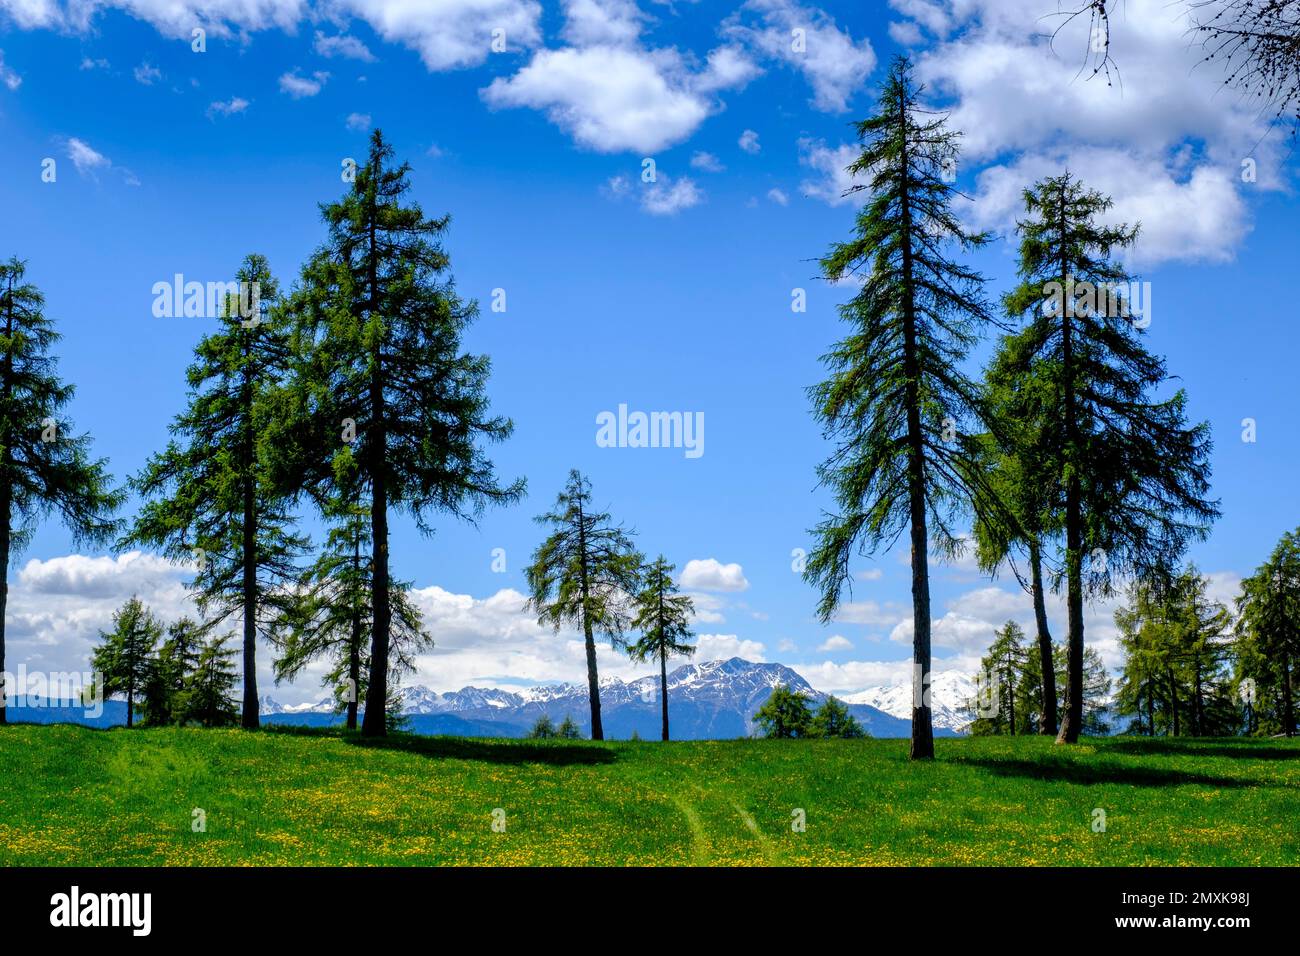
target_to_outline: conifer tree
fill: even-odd
[[[1297,672],[1300,668],[1300,530],[1285,533],[1266,562],[1242,582],[1242,592],[1238,600],[1238,632],[1239,655],[1248,666],[1244,675],[1255,682],[1257,702],[1262,705],[1272,701],[1270,723],[1276,725],[1277,731],[1290,738],[1297,733],[1295,695]]]
[[[867,735],[858,721],[849,711],[846,705],[833,696],[829,696],[812,716],[808,736],[824,739],[857,739]]]
[[[248,255],[235,277],[245,292],[228,296],[216,329],[196,346],[196,360],[186,372],[190,392],[188,408],[170,425],[173,437],[164,451],[152,457],[131,485],[146,499],[125,544],[157,547],[172,560],[198,563],[192,586],[206,633],[237,615],[242,626],[242,727],[255,728],[260,724],[255,662],[257,641],[285,609],[286,584],[293,579],[307,539],[294,532],[289,498],[275,487],[268,459],[280,453],[268,436],[276,412],[271,403],[288,366],[288,335],[277,312],[278,286],[264,256]]]
[[[367,696],[372,626],[372,552],[369,528],[369,510],[354,491],[327,501],[324,511],[330,526],[323,551],[301,577],[291,605],[273,629],[273,639],[281,653],[275,663],[275,681],[294,680],[312,662],[325,656],[331,664],[322,681],[333,691],[336,703],[346,714],[346,728],[357,729],[359,702]],[[410,597],[410,581],[391,581],[390,680],[395,687],[404,674],[415,673],[415,655],[432,650],[433,639],[424,629],[422,616]]]
[[[973,722],[971,733],[978,735],[1007,733],[1014,736],[1024,728],[1023,713],[1017,714],[1017,706],[1023,699],[1022,683],[1027,657],[1024,645],[1024,631],[1017,622],[1008,620],[1002,628],[996,631],[988,652],[981,661],[980,680],[986,685],[980,689],[992,692],[993,701],[980,700],[978,704],[993,703],[991,716],[981,716]]]
[[[961,546],[954,520],[978,491],[977,443],[957,427],[982,405],[979,388],[961,372],[961,364],[988,317],[979,274],[949,258],[951,246],[969,250],[986,243],[987,236],[966,231],[950,210],[958,135],[923,107],[906,58],[899,58],[890,69],[876,115],[857,125],[863,148],[848,172],[867,178],[852,189],[869,193],[851,239],[835,244],[821,262],[824,276],[834,282],[860,281],[859,291],[840,310],[851,332],[823,358],[832,376],[810,390],[817,418],[836,447],[818,471],[820,483],[832,489],[836,509],[819,523],[804,576],[820,591],[819,618],[830,621],[850,580],[852,557],[891,545],[907,529],[911,543],[914,690],[911,754],[914,759],[933,758],[933,730],[927,688],[931,667],[930,542],[949,553]]]
[[[643,587],[634,599],[634,616],[630,626],[641,633],[641,638],[628,649],[630,654],[636,661],[658,660],[660,666],[661,688],[662,740],[669,741],[668,689],[666,661],[672,655],[692,655],[696,648],[688,642],[694,636],[690,626],[695,608],[690,597],[679,594],[672,577],[675,567],[662,554],[642,572]]]
[[[235,724],[237,717],[237,706],[232,694],[237,677],[234,661],[236,652],[226,646],[230,636],[211,637],[204,643],[198,657],[194,671],[190,674],[186,682],[184,720],[196,722],[205,727],[221,727]]]
[[[1219,510],[1207,499],[1210,443],[1208,425],[1187,426],[1184,391],[1159,400],[1151,394],[1168,382],[1164,362],[1144,348],[1142,324],[1132,310],[1131,275],[1110,257],[1135,243],[1137,227],[1101,225],[1112,202],[1067,173],[1043,180],[1024,193],[1028,218],[1018,223],[1020,238],[1019,285],[1005,297],[1007,313],[1024,319],[1023,328],[1005,337],[988,375],[995,382],[1036,383],[1035,394],[1054,396],[1044,411],[1032,451],[1050,466],[1050,513],[1060,513],[1065,542],[1064,573],[1068,619],[1065,706],[1057,742],[1075,743],[1083,727],[1084,657],[1083,603],[1087,593],[1109,593],[1112,572],[1127,568],[1136,577],[1153,577],[1175,566],[1189,541],[1204,537]]]
[[[283,459],[293,467],[281,468],[282,481],[289,473],[318,502],[337,493],[335,464],[345,451],[355,463],[356,478],[367,498],[371,544],[371,647],[362,732],[370,737],[386,734],[394,613],[389,548],[390,511],[408,512],[420,533],[432,534],[432,512],[473,521],[486,505],[514,502],[523,494],[523,480],[502,487],[480,445],[506,439],[514,427],[508,419],[491,415],[485,390],[490,368],[488,358],[463,352],[460,337],[477,314],[477,304],[460,299],[449,273],[450,260],[441,243],[451,218],[429,219],[410,197],[409,164],[395,165],[393,151],[378,129],[372,134],[368,157],[342,199],[321,209],[329,236],[304,269],[300,291],[293,297],[296,360],[290,390],[293,428],[281,429]]]
[[[590,482],[576,469],[571,471],[564,490],[559,494],[553,510],[535,518],[538,523],[553,529],[534,553],[532,563],[524,570],[529,589],[528,607],[538,614],[538,623],[558,630],[564,624],[581,625],[585,643],[593,740],[603,740],[595,638],[601,637],[617,648],[626,645],[624,634],[629,622],[628,602],[639,590],[642,559],[634,547],[629,533],[593,505]]]
[[[768,699],[754,716],[754,720],[763,730],[766,738],[776,739],[806,738],[812,734],[813,718],[806,697],[784,685],[778,685]]]
[[[44,313],[44,296],[26,277],[26,264],[16,258],[0,263],[0,674],[5,673],[5,631],[10,563],[29,541],[39,521],[56,514],[78,543],[96,544],[112,540],[119,528],[114,515],[125,495],[112,488],[105,461],[90,458],[90,436],[77,435],[66,411],[75,389],[57,378],[56,358],[49,353],[60,337]],[[0,692],[0,725],[7,721],[6,701]]]
[[[126,726],[132,728],[136,710],[143,701],[143,694],[150,677],[155,649],[162,632],[162,626],[137,596],[132,596],[113,616],[113,631],[100,633],[101,643],[92,651],[91,668],[96,675],[97,687],[91,688],[91,693],[100,693],[105,700],[120,696],[126,699]]]
[[[167,636],[152,662],[144,693],[144,723],[151,725],[161,725],[173,723],[182,719],[186,709],[185,694],[186,683],[196,667],[203,642],[201,627],[189,617],[183,617],[167,626]]]

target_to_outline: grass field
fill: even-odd
[[[905,741],[534,742],[398,736],[378,746],[335,733],[209,731],[176,729],[103,731],[71,726],[0,727],[0,863],[7,865],[405,864],[888,865],[1297,864],[1300,858],[1300,743],[1291,741],[1103,739],[1066,749],[1039,738],[939,739],[934,764],[910,764]],[[1095,809],[1105,811],[1105,832],[1094,832]],[[205,814],[206,832],[194,830],[195,808]],[[492,829],[496,809],[504,810],[504,833]],[[807,817],[804,833],[793,830],[797,809]]]

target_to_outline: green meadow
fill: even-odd
[[[1283,865],[1300,863],[1300,742],[1279,740],[1106,738],[1062,748],[1043,738],[940,739],[934,763],[910,762],[905,740],[622,742],[517,741],[395,735],[379,743],[336,732],[205,730],[193,729],[97,730],[73,726],[0,726],[0,863],[7,865],[1093,865]]]

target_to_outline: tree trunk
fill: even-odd
[[[371,511],[372,533],[372,650],[365,711],[362,724],[362,733],[366,736],[386,736],[387,673],[388,669],[390,619],[388,557],[387,496],[386,483],[382,472],[378,470],[372,474],[372,500]]]
[[[1052,641],[1048,625],[1042,576],[1041,552],[1036,538],[1030,545],[1030,556],[1032,583],[1031,587],[1036,624],[1041,676],[1042,709],[1039,724],[1039,734],[1055,736],[1058,728],[1057,697]]]
[[[126,725],[129,730],[133,727],[134,697],[133,685],[128,685],[127,698],[127,702]]]
[[[603,740],[603,726],[601,716],[596,650],[593,631],[588,611],[589,601],[588,559],[585,535],[585,516],[579,504],[578,515],[580,569],[580,582],[583,624],[588,675],[591,722],[591,740]]]
[[[669,741],[668,691],[666,669],[666,652],[661,652],[661,698],[662,720],[662,741]]]
[[[357,730],[359,704],[360,648],[362,636],[362,615],[359,594],[354,586],[352,593],[352,606],[348,677],[350,681],[346,723],[347,730]],[[360,582],[360,546],[361,536],[359,530],[354,539],[352,570],[354,582]],[[357,520],[354,513],[353,522]]]
[[[6,464],[4,474],[0,474],[0,682],[4,682],[6,673],[5,652],[6,620],[8,589],[8,571],[11,547],[11,488]],[[7,724],[7,696],[10,689],[6,684],[0,683],[0,725]]]
[[[256,526],[254,494],[254,482],[245,477],[242,545],[243,577],[242,583],[243,617],[243,696],[241,724],[244,729],[258,729],[260,720],[256,675],[256,613],[257,609]]]
[[[1078,446],[1070,311],[1073,307],[1072,291],[1063,291],[1061,301],[1063,394],[1066,440],[1066,522],[1067,606],[1068,610],[1065,712],[1056,743],[1077,743],[1082,729],[1083,657],[1084,640],[1082,574],[1082,520],[1077,469],[1083,466]],[[1062,261],[1061,282],[1063,290],[1072,290],[1069,264],[1066,259],[1067,231],[1066,226],[1065,191],[1063,186],[1060,193],[1059,223]]]
[[[386,446],[386,413],[381,340],[375,344],[372,356],[373,366],[369,384],[370,416],[367,446],[371,484],[372,566],[371,570],[372,622],[371,660],[365,712],[362,723],[362,735],[386,737],[387,684],[391,612],[389,589],[388,527],[387,523],[388,495],[385,466]],[[371,208],[368,229],[368,274],[369,314],[371,318],[379,314],[377,210]]]
[[[904,288],[903,292],[904,360],[908,461],[908,479],[914,631],[913,652],[913,698],[910,759],[931,759],[934,755],[932,720],[928,689],[931,666],[931,619],[928,577],[928,534],[926,518],[924,452],[920,415],[920,370],[915,313],[911,232],[910,185],[908,181],[907,124],[907,103],[900,98],[903,182],[900,190],[903,233],[901,244]]]
[[[1294,736],[1295,730],[1295,723],[1291,677],[1291,670],[1290,655],[1285,653],[1282,657],[1282,689],[1283,711],[1283,729],[1285,736],[1290,737]]]
[[[1179,709],[1179,703],[1176,683],[1172,668],[1167,668],[1166,673],[1170,696],[1171,708],[1171,735],[1175,737],[1180,736]]]

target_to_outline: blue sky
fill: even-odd
[[[781,0],[710,2],[470,0],[180,0],[0,0],[0,254],[24,257],[62,333],[61,372],[79,388],[72,412],[120,479],[138,470],[184,402],[183,370],[208,320],[152,316],[153,285],[178,273],[201,282],[227,280],[247,252],[265,253],[285,286],[323,235],[316,206],[341,194],[341,163],[364,155],[368,128],[379,126],[413,167],[414,194],[430,214],[453,214],[447,242],[459,288],[484,308],[466,344],[493,357],[493,405],[516,421],[516,436],[493,453],[503,476],[527,476],[529,499],[469,527],[445,522],[425,540],[402,518],[394,523],[394,571],[414,582],[438,646],[413,680],[439,688],[579,679],[583,661],[575,635],[541,633],[521,607],[522,569],[539,538],[531,517],[548,507],[572,466],[589,473],[598,499],[637,532],[642,550],[674,560],[699,604],[702,657],[740,655],[790,663],[820,688],[846,692],[903,678],[910,648],[909,570],[897,551],[861,561],[852,605],[829,627],[813,621],[814,595],[790,566],[825,502],[812,473],[826,451],[802,391],[821,376],[818,357],[842,332],[833,307],[847,294],[817,281],[815,258],[850,229],[856,206],[841,199],[854,122],[867,114],[889,58],[903,50],[967,140],[959,178],[969,222],[1009,236],[1022,187],[1065,164],[1116,197],[1115,217],[1144,224],[1133,265],[1152,286],[1150,342],[1189,391],[1191,414],[1214,427],[1214,489],[1225,515],[1193,557],[1226,598],[1296,518],[1281,502],[1298,463],[1289,289],[1295,210],[1291,145],[1195,62],[1174,9],[1161,0],[1129,0],[1115,39],[1123,89],[1076,77],[1084,35],[1043,42],[1043,0],[800,2]],[[36,667],[82,668],[95,631],[133,590],[170,616],[184,610],[183,573],[147,555],[75,554],[63,529],[48,525],[15,564],[9,658]],[[1032,615],[1012,582],[988,582],[962,561],[935,574],[939,666],[970,668],[998,622]],[[704,413],[705,454],[689,459],[681,449],[597,448],[596,415],[618,409]],[[1015,244],[1003,238],[977,257],[995,297],[1011,282]],[[1114,659],[1109,603],[1093,608],[1088,639]],[[271,692],[289,702],[320,696],[311,678]],[[602,673],[630,677],[638,670],[606,650]],[[791,312],[793,289],[807,290],[807,313]],[[1258,441],[1241,441],[1243,418],[1257,420]],[[507,311],[491,312],[493,289],[505,289]],[[57,181],[41,181],[43,159],[56,161]],[[492,571],[494,548],[505,549],[506,572]],[[642,183],[644,160],[653,159],[658,181]],[[194,27],[205,29],[206,50],[192,50]],[[504,29],[505,51],[492,52],[493,30]]]

